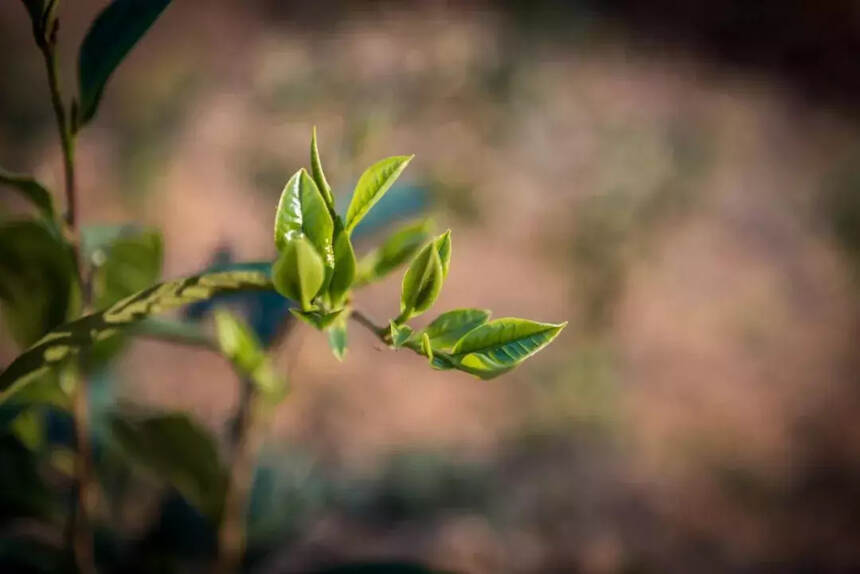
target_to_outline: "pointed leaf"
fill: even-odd
[[[423,331],[429,337],[434,349],[441,350],[449,350],[464,336],[472,330],[488,321],[490,316],[490,311],[479,309],[458,309],[443,313],[431,322]]]
[[[115,69],[167,6],[171,0],[113,0],[97,17],[89,29],[81,45],[78,61],[79,95],[78,99],[79,111],[78,125],[84,125],[95,115],[104,87]]]
[[[334,268],[329,287],[329,294],[331,301],[331,305],[336,308],[342,305],[345,297],[353,283],[355,277],[356,267],[356,260],[355,255],[349,235],[344,229],[339,229],[336,233],[334,244]]]
[[[231,271],[210,273],[167,282],[149,288],[124,299],[105,310],[87,315],[58,327],[48,333],[26,351],[17,357],[0,375],[0,404],[4,401],[37,380],[39,376],[60,363],[123,329],[127,328],[152,315],[193,302],[209,299],[222,294],[258,290],[272,290],[273,286],[267,273],[258,271]]]
[[[335,207],[334,200],[331,188],[328,183],[324,174],[319,153],[317,141],[317,131],[315,125],[312,134],[310,157],[311,163],[311,172],[313,179],[316,184],[329,208],[330,213],[333,217],[335,214]]]
[[[259,341],[248,326],[240,319],[228,311],[222,310],[217,310],[215,315],[219,346],[223,354],[229,359],[241,376],[251,381],[268,403],[275,404],[281,400],[286,394],[287,386],[286,380],[277,373]]]
[[[317,329],[324,330],[333,324],[342,314],[346,313],[347,309],[342,309],[329,313],[324,313],[320,311],[303,311],[293,308],[289,310],[294,316]]]
[[[508,371],[549,344],[567,324],[553,324],[536,322],[517,318],[500,318],[483,324],[465,335],[453,348],[452,355],[456,363],[456,367],[484,379],[492,378]]]
[[[304,169],[301,169],[289,179],[284,188],[277,208],[274,233],[276,246],[279,252],[283,251],[287,242],[304,234],[324,258],[326,265],[332,266],[334,262],[332,239],[334,224],[325,201],[315,183]]]
[[[427,244],[415,257],[407,270],[402,283],[401,298],[401,313],[396,322],[400,323],[429,309],[432,305],[441,289],[444,278],[442,266],[436,246],[435,241]]]
[[[443,278],[447,278],[451,257],[452,248],[451,233],[450,229],[449,229],[434,241],[440,260],[443,273]]]
[[[427,333],[423,333],[421,339],[421,349],[424,355],[427,357],[431,364],[433,363],[434,355],[433,349],[429,337]]]
[[[382,160],[368,168],[361,176],[355,188],[346,216],[346,232],[351,232],[364,216],[372,207],[387,191],[396,180],[414,156],[394,156]]]
[[[327,334],[330,347],[335,357],[340,361],[342,361],[347,350],[347,329],[346,316],[344,314],[328,328]]]
[[[407,325],[399,325],[392,320],[389,324],[389,335],[391,339],[392,347],[399,348],[403,346],[407,343],[414,333],[413,329]]]
[[[356,281],[356,285],[363,285],[380,279],[413,257],[421,247],[429,239],[432,222],[428,219],[408,224],[391,235],[376,249],[364,257],[359,263]]]
[[[312,301],[322,286],[325,278],[325,270],[323,261],[316,249],[303,235],[287,241],[279,258],[273,266],[273,281],[277,290],[283,295],[299,303],[304,311],[312,310],[313,306]]]
[[[33,178],[25,175],[8,172],[0,168],[0,185],[4,185],[16,190],[36,207],[37,207],[47,220],[53,220],[54,214],[53,198],[49,190]]]

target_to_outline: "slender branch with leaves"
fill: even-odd
[[[79,572],[96,572],[92,527],[97,517],[97,488],[91,453],[87,377],[103,368],[129,336],[144,336],[199,346],[221,353],[237,372],[241,393],[228,443],[230,450],[223,464],[211,438],[187,417],[118,407],[107,416],[113,442],[121,446],[130,463],[164,479],[220,526],[218,570],[227,573],[239,569],[245,548],[245,520],[257,452],[271,412],[288,394],[288,381],[276,368],[269,351],[279,337],[263,342],[241,318],[221,308],[215,314],[215,338],[194,326],[153,317],[163,311],[233,293],[276,292],[288,300],[292,315],[325,335],[338,361],[346,357],[349,322],[368,330],[392,350],[408,350],[424,358],[434,370],[458,370],[486,380],[504,374],[551,343],[566,325],[515,318],[492,319],[485,309],[457,309],[443,312],[420,330],[409,325],[411,320],[431,310],[447,277],[452,259],[452,231],[433,236],[427,221],[406,225],[365,256],[357,259],[352,240],[353,231],[402,174],[414,156],[393,156],[375,163],[362,174],[344,211],[339,211],[321,161],[315,129],[311,137],[309,170],[299,169],[285,184],[274,215],[274,243],[279,256],[273,263],[241,264],[191,277],[158,283],[162,250],[160,234],[131,224],[119,227],[80,226],[75,171],[75,144],[78,133],[94,119],[109,76],[168,4],[168,0],[115,0],[100,13],[86,34],[78,57],[78,95],[67,103],[62,94],[57,53],[58,0],[23,0],[47,71],[49,91],[62,150],[66,211],[58,217],[51,191],[33,177],[0,169],[0,184],[16,190],[37,209],[34,219],[0,224],[0,296],[7,325],[25,350],[0,373],[0,404],[17,408],[11,420],[39,404],[41,395],[32,390],[56,380],[75,380],[62,404],[72,413],[76,430],[75,498],[69,513],[68,543]],[[356,307],[353,292],[386,277],[405,264],[398,311],[383,323]]]

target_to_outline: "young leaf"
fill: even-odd
[[[490,316],[490,311],[479,309],[458,309],[443,313],[431,322],[423,331],[429,338],[434,349],[441,350],[449,350],[463,337],[469,332],[488,321]]]
[[[339,229],[335,232],[334,249],[334,268],[329,287],[329,294],[332,306],[336,308],[342,305],[345,297],[354,281],[356,269],[356,258],[349,235],[338,225]]]
[[[435,240],[425,246],[415,257],[407,270],[402,283],[401,300],[401,313],[396,322],[400,323],[427,310],[432,305],[441,289],[444,278],[442,266]]]
[[[149,473],[167,482],[177,490],[191,503],[205,514],[216,520],[220,515],[226,483],[226,475],[220,460],[215,442],[208,432],[195,423],[185,414],[169,413],[138,415],[127,413],[114,413],[108,419],[112,439],[129,462]]]
[[[289,179],[284,188],[277,208],[274,233],[276,247],[281,253],[289,241],[303,235],[307,238],[324,258],[327,266],[332,266],[334,262],[332,239],[334,224],[328,208],[317,186],[305,170],[301,169]]]
[[[421,337],[421,349],[423,354],[427,357],[432,365],[434,358],[434,354],[431,342],[427,333],[423,333]]]
[[[414,333],[413,329],[407,325],[400,325],[390,320],[389,327],[389,334],[392,346],[396,348],[400,348],[407,343]]]
[[[567,323],[553,324],[536,322],[517,318],[500,318],[486,323],[472,330],[456,343],[451,353],[456,363],[456,367],[484,379],[489,379],[509,371],[527,358],[544,348],[559,334]]]
[[[346,230],[350,233],[364,216],[372,207],[386,192],[396,180],[414,156],[394,156],[382,160],[368,168],[361,176],[355,188],[346,216]]]
[[[273,282],[277,290],[286,297],[298,302],[304,311],[309,311],[313,309],[312,301],[322,286],[325,278],[325,270],[323,261],[316,249],[305,237],[300,235],[286,242],[279,258],[273,266],[272,275]]]
[[[451,231],[448,230],[434,241],[441,263],[443,274],[443,278],[447,278],[448,271],[450,264],[452,248],[451,235]]]
[[[273,367],[261,344],[248,326],[236,316],[224,310],[218,309],[215,315],[219,346],[222,352],[233,364],[239,374],[251,381],[265,399],[271,404],[276,404],[286,395],[287,387],[286,380],[277,373]]]
[[[314,181],[322,194],[325,201],[329,208],[330,213],[334,218],[335,212],[335,207],[334,200],[331,188],[328,183],[324,174],[317,143],[317,133],[315,125],[312,132],[310,156],[311,164],[311,172]]]
[[[78,99],[79,113],[78,124],[83,125],[92,119],[96,112],[104,88],[111,75],[123,59],[171,1],[169,0],[113,0],[97,17],[87,32],[80,49],[78,62],[79,95]]]
[[[123,329],[127,328],[152,315],[193,302],[210,299],[222,294],[258,290],[271,290],[273,286],[267,272],[259,271],[231,271],[210,273],[172,281],[153,286],[124,299],[105,310],[85,316],[55,328],[14,360],[0,375],[0,404],[38,379],[40,375],[72,356]]]
[[[50,191],[33,178],[28,176],[9,172],[0,168],[0,184],[10,187],[18,192],[40,210],[40,211],[47,220],[53,220],[54,216],[53,198]]]
[[[346,312],[346,309],[342,309],[329,313],[324,313],[320,311],[302,311],[291,307],[290,312],[297,318],[319,330],[324,330],[333,324],[342,314]]]
[[[363,285],[380,279],[410,259],[421,247],[429,239],[432,222],[428,219],[408,224],[391,235],[376,249],[362,258],[358,266],[356,285]]]
[[[345,355],[347,348],[347,329],[346,316],[344,314],[329,327],[327,332],[329,345],[338,361],[342,361]]]

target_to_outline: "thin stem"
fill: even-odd
[[[77,450],[75,469],[76,479],[76,490],[75,505],[69,519],[68,536],[79,572],[87,574],[96,572],[95,566],[91,522],[91,508],[96,494],[92,471],[92,460],[89,438],[89,424],[88,385],[85,377],[78,374],[72,398]],[[56,55],[57,37],[59,24],[52,11],[57,2],[52,2],[47,12],[50,16],[45,23],[48,34],[36,34],[37,42],[44,59],[52,104],[59,134],[63,159],[66,203],[65,220],[70,237],[69,239],[77,266],[77,279],[82,288],[83,305],[85,309],[90,306],[91,294],[86,286],[78,242],[76,188],[74,156],[75,148],[75,128],[73,114],[67,116],[60,87],[59,68]]]
[[[357,309],[353,309],[350,315],[350,317],[373,333],[383,342],[387,342],[387,336],[389,331],[387,327],[378,324],[367,314]]]

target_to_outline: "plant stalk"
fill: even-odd
[[[91,522],[91,510],[96,492],[94,487],[89,436],[90,426],[87,380],[81,373],[77,373],[72,399],[77,453],[75,464],[75,495],[68,526],[68,542],[71,546],[78,571],[84,574],[96,573]],[[45,35],[37,35],[37,43],[43,56],[46,69],[51,101],[60,139],[63,161],[66,203],[65,222],[77,269],[77,279],[82,288],[83,307],[89,308],[91,295],[84,279],[84,269],[80,254],[77,225],[77,210],[75,164],[75,137],[76,129],[73,112],[67,115],[61,91],[56,51],[59,22],[52,15],[45,24],[49,32]]]

